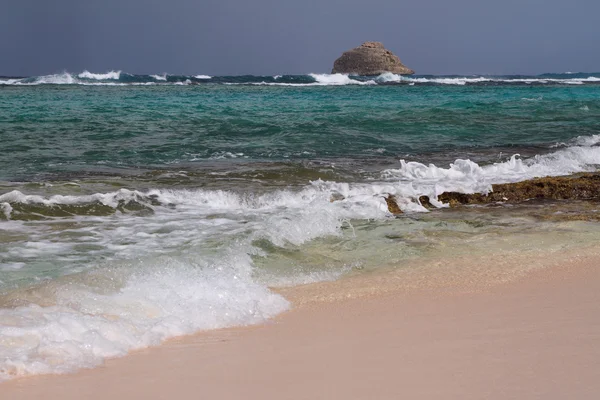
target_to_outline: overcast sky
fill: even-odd
[[[303,1],[263,0],[6,0],[0,8],[0,75],[39,75],[68,71],[72,72],[121,70],[132,73],[152,73],[228,75],[247,74],[294,74],[330,72],[334,60],[343,52],[368,40],[381,41],[408,66],[420,74],[536,74],[546,72],[600,72],[600,0],[369,0],[307,0]]]

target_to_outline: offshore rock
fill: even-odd
[[[345,52],[334,63],[332,73],[354,74],[367,76],[372,75],[379,75],[387,72],[406,75],[414,74],[414,71],[402,64],[399,58],[390,51],[384,48],[383,44],[379,42],[365,42],[360,46]]]
[[[600,173],[583,173],[570,176],[540,178],[514,183],[492,185],[493,191],[487,195],[481,194],[467,194],[455,192],[445,192],[438,196],[438,200],[453,207],[472,204],[485,204],[501,202],[516,203],[531,200],[600,200]]]

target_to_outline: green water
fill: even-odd
[[[67,85],[63,86],[0,87],[0,179],[9,180],[49,179],[45,175],[83,173],[134,173],[158,169],[184,169],[197,170],[257,162],[281,162],[298,164],[323,161],[340,163],[342,168],[353,170],[387,164],[401,158],[426,162],[448,162],[466,156],[474,161],[494,162],[499,155],[522,152],[531,155],[544,151],[550,146],[580,136],[593,135],[600,131],[600,91],[598,86],[419,86],[265,87],[224,85],[144,87],[96,87]]]

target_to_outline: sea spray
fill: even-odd
[[[256,85],[279,86],[331,86],[392,84],[425,85],[453,85],[457,86],[474,85],[590,85],[600,84],[600,74],[559,74],[532,76],[405,76],[388,73],[384,73],[378,76],[361,76],[342,74],[324,74],[312,73],[304,75],[244,76],[176,75],[164,73],[160,74],[140,75],[125,73],[119,70],[115,70],[102,73],[95,73],[86,70],[78,74],[67,72],[50,75],[22,78],[0,79],[0,85],[17,86],[46,85],[67,85],[116,86],[129,85],[133,86],[146,85],[177,85],[187,81],[197,84]]]

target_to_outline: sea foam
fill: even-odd
[[[230,85],[254,85],[277,86],[318,86],[371,85],[395,83],[404,83],[410,85],[457,85],[498,84],[529,85],[533,84],[544,85],[564,84],[569,85],[599,84],[600,78],[594,74],[576,74],[569,74],[546,76],[519,77],[503,76],[403,76],[390,73],[385,73],[376,77],[370,78],[340,74],[315,74],[288,76],[276,75],[259,81],[254,77],[249,77],[247,81],[244,77],[218,77],[218,79],[208,75],[182,76],[171,82],[167,78],[167,74],[139,75],[125,74],[118,70],[111,71],[104,73],[93,73],[86,70],[78,74],[66,73],[18,79],[0,79],[0,85],[10,85],[23,86],[49,84],[57,84],[121,86],[128,85],[134,86],[158,84],[179,85],[187,80],[206,83],[216,83]],[[131,79],[123,80],[124,75]]]
[[[300,191],[283,190],[257,195],[220,190],[182,190],[154,189],[143,192],[124,189],[115,192],[78,196],[35,196],[15,191],[2,195],[1,204],[33,204],[37,213],[43,207],[99,203],[116,209],[114,216],[76,215],[63,218],[63,222],[75,222],[66,241],[58,231],[40,226],[33,230],[15,220],[16,231],[29,236],[29,240],[10,244],[4,254],[14,260],[0,264],[0,269],[6,270],[19,263],[26,274],[32,260],[51,260],[65,277],[42,283],[23,291],[17,288],[0,297],[0,364],[0,379],[31,374],[65,372],[96,365],[106,358],[120,356],[133,349],[157,344],[169,337],[192,333],[200,330],[261,322],[288,308],[287,302],[267,288],[268,284],[284,285],[291,281],[275,276],[257,281],[251,255],[260,256],[264,252],[253,245],[255,241],[267,241],[276,246],[297,246],[319,237],[341,234],[341,227],[348,218],[387,218],[384,201],[369,190],[355,190],[344,184],[316,181]],[[121,206],[128,201],[143,204],[155,212],[140,217],[128,214]],[[336,278],[335,273],[294,277],[290,283]],[[82,256],[96,260],[83,269],[76,262],[71,269],[65,267]],[[330,203],[331,190],[344,192],[349,199],[336,203]],[[159,254],[152,254],[152,249],[160,249]]]
[[[214,265],[192,259],[164,257],[142,259],[134,266],[112,264],[112,271],[98,270],[83,276],[72,277],[61,282],[52,282],[38,288],[36,293],[53,292],[52,304],[41,307],[34,304],[0,310],[0,380],[31,374],[62,373],[98,365],[104,358],[122,356],[131,350],[157,344],[169,337],[184,335],[201,330],[259,323],[286,309],[289,305],[282,297],[253,282],[249,275],[251,261],[248,256],[237,255],[223,258]],[[108,286],[98,286],[98,282],[108,282]]]
[[[336,86],[341,85],[371,85],[375,84],[375,81],[371,80],[365,82],[353,79],[349,76],[345,74],[314,74],[312,73],[308,75],[315,79],[316,83],[320,85],[332,85]]]
[[[86,70],[85,71],[79,74],[78,77],[83,79],[102,80],[116,80],[120,79],[121,71],[112,71],[105,73],[101,74],[103,73],[96,74],[98,73],[92,73]]]
[[[481,166],[470,160],[458,159],[447,168],[439,167],[432,164],[426,165],[421,163],[401,161],[401,167],[397,169],[389,169],[382,172],[382,178],[389,180],[399,180],[410,184],[418,195],[426,195],[433,200],[433,204],[440,207],[444,205],[436,201],[438,195],[447,191],[452,191],[464,193],[489,193],[492,189],[492,184],[516,182],[540,177],[568,175],[579,172],[595,171],[600,163],[600,148],[595,146],[599,139],[594,136],[590,137],[578,138],[573,142],[577,145],[559,150],[555,152],[526,159],[522,159],[518,155],[514,155],[504,162]]]

